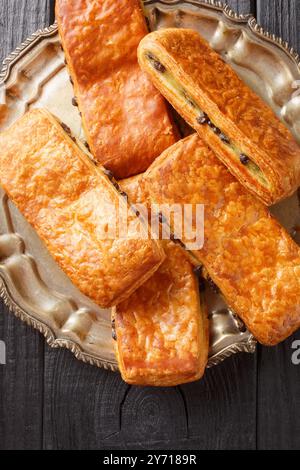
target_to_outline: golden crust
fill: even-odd
[[[143,172],[161,152],[176,141],[176,134],[168,112],[165,100],[153,86],[147,75],[140,69],[137,60],[137,48],[140,41],[148,32],[139,0],[56,0],[56,16],[69,70],[74,83],[74,88],[88,142],[95,158],[113,172],[118,179]]]
[[[114,316],[117,340],[116,347],[120,370],[123,378],[128,383],[137,385],[172,386],[200,379],[204,373],[208,356],[208,321],[204,307],[200,303],[199,286],[191,264],[182,249],[170,241],[163,241],[163,245],[167,258],[156,273],[128,299],[117,306],[114,310]],[[134,203],[144,203],[143,192],[140,185],[141,177],[119,182],[130,198]]]
[[[77,287],[86,295],[102,307],[109,307],[123,300],[127,297],[154,273],[164,259],[163,249],[156,241],[141,238],[138,234],[147,234],[147,229],[130,209],[128,213],[128,225],[125,239],[114,239],[104,236],[107,226],[111,226],[113,214],[111,207],[126,207],[127,202],[113,186],[100,167],[96,167],[64,131],[61,126],[49,112],[33,109],[0,136],[1,153],[0,158],[0,182],[11,199],[35,229],[56,261]]]
[[[268,106],[250,89],[197,32],[183,29],[168,29],[151,33],[141,41],[138,53],[141,67],[149,74],[157,87],[177,110],[208,144],[239,181],[266,204],[270,205],[292,194],[300,184],[300,149],[291,133],[279,120]],[[268,181],[268,185],[262,184],[241,162],[230,146],[223,142],[217,134],[213,132],[209,126],[199,124],[185,97],[166,87],[162,74],[153,68],[145,55],[150,52],[155,55],[184,88],[188,94],[209,117],[216,127],[220,129],[241,152],[249,157],[261,170]]]
[[[143,178],[144,183],[149,192],[151,201],[156,203],[205,204],[205,239],[203,248],[192,253],[205,267],[212,279],[221,290],[227,302],[244,321],[249,329],[260,342],[267,345],[275,345],[289,336],[300,327],[300,249],[263,205],[242,187],[202,141],[195,135],[176,144],[162,155],[145,174]]]
[[[143,187],[142,183],[143,173],[120,181],[120,184],[122,188],[127,195],[130,201],[134,204],[143,204],[147,205],[149,197],[148,193],[144,187]]]

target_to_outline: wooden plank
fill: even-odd
[[[229,5],[233,10],[240,14],[246,14],[251,13],[255,15],[256,11],[256,1],[254,0],[227,0],[225,3]]]
[[[5,57],[21,42],[29,35],[39,28],[49,25],[53,18],[53,0],[35,0],[34,2],[30,0],[0,0],[0,16],[1,20],[0,24],[1,46],[1,61]]]
[[[0,338],[6,342],[6,365],[0,367],[0,449],[41,449],[42,436],[43,382],[43,341],[38,333],[26,326],[17,319],[1,303]]]
[[[118,375],[82,364],[76,360],[66,351],[54,351],[46,347],[44,377],[45,402],[44,409],[44,447],[48,449],[120,449],[131,448],[162,449],[253,448],[255,444],[255,391],[256,361],[255,356],[242,355],[228,360],[220,366],[209,371],[202,382],[172,389],[154,389],[129,387],[123,383]],[[27,343],[28,333],[27,328],[11,317],[6,317],[13,323],[10,329],[13,341],[8,349],[12,351],[18,349],[16,343],[25,341],[25,345],[15,362],[19,364],[20,370],[24,368],[24,354],[29,362],[27,369],[20,377],[15,372],[15,382],[9,375],[8,380],[12,394],[16,386],[20,392],[16,404],[22,402],[29,407],[28,414],[32,413],[31,404],[34,404],[32,426],[25,430],[23,424],[25,411],[22,407],[21,430],[19,426],[20,417],[16,405],[1,400],[2,416],[6,416],[0,436],[4,448],[15,447],[38,447],[42,429],[41,416],[42,401],[41,396],[43,387],[36,380],[42,367],[40,363],[42,342],[37,335],[38,347]],[[17,329],[25,328],[24,340]],[[239,12],[246,7],[246,2],[241,2]],[[16,0],[23,13],[23,1]],[[8,10],[1,18],[10,18]],[[27,383],[33,380],[30,386],[31,394],[27,389]],[[4,430],[8,437],[4,441]],[[29,333],[32,340],[34,333]]]
[[[181,387],[163,389],[130,387],[123,383],[119,375],[104,371],[79,363],[65,351],[52,351],[46,347],[45,360],[45,372],[44,449],[103,449],[107,450],[128,449],[222,449],[231,448],[254,449],[256,440],[256,357],[245,355],[238,356],[228,360],[220,366],[209,371],[203,381]],[[232,1],[231,4],[241,13],[253,12],[253,1]]]
[[[286,41],[288,41],[290,45],[300,51],[300,19],[299,0],[257,0],[257,17],[259,24],[269,31],[281,37]]]
[[[185,395],[189,424],[189,438],[197,443],[197,449],[214,449],[218,450],[239,449],[255,449],[256,443],[256,355],[240,354],[226,360],[224,363],[209,370],[202,381],[181,387]]]
[[[74,449],[101,449],[101,442],[112,439],[121,447],[119,436],[121,423],[120,410],[130,387],[123,382],[117,374],[81,363],[69,352],[65,350],[51,350],[46,346],[45,357],[45,371],[44,394],[45,399],[44,418],[44,448],[49,450]]]
[[[258,394],[258,403],[257,426],[258,433],[257,444],[258,449],[285,450],[291,449],[298,450],[300,446],[300,373],[300,365],[292,365],[292,355],[295,351],[292,347],[293,342],[300,339],[300,331],[283,344],[275,348],[261,348],[259,355]]]
[[[293,351],[292,347],[293,341],[300,338],[300,331],[294,337],[290,338],[283,344],[275,348],[261,348],[259,352],[258,366],[258,384],[257,445],[259,449],[298,449],[300,445],[300,383],[299,366],[293,365],[291,359]],[[267,30],[283,38],[300,51],[300,13],[298,0],[258,0],[257,4],[258,22]]]
[[[208,371],[203,381],[179,387],[157,389],[153,388],[131,387],[123,383],[119,375],[82,364],[75,359],[66,350],[54,351],[47,348],[45,359],[45,374],[44,449],[102,449],[106,450],[133,449],[251,449],[255,448],[256,436],[256,357],[251,355],[241,355],[231,358],[218,367]]]
[[[40,449],[42,444],[43,379],[43,357],[44,341],[37,332],[26,326],[8,312],[1,301],[0,306],[0,339],[5,341],[7,350],[7,364],[0,367],[0,449]],[[37,29],[49,24],[50,13],[48,0],[37,0],[33,2],[29,0],[0,0],[0,16],[1,60],[15,48],[17,44]]]
[[[130,387],[123,382],[118,374],[102,370],[81,363],[64,350],[52,351],[47,347],[45,357],[45,376],[44,445],[44,449],[132,449],[132,446],[145,447],[153,440],[157,442],[179,440],[187,435],[187,424],[184,404],[180,390],[175,388],[161,389]]]

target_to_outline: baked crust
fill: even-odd
[[[258,341],[267,345],[275,345],[289,336],[300,327],[300,249],[281,226],[270,214],[266,207],[250,194],[229,172],[206,145],[195,135],[179,142],[165,152],[143,176],[143,181],[149,193],[151,201],[157,204],[205,204],[205,218],[204,247],[191,253],[204,265],[209,275],[222,292],[229,306],[241,317]]]
[[[74,83],[74,90],[82,116],[85,133],[92,153],[99,162],[112,171],[117,178],[123,178],[143,172],[161,152],[174,143],[178,138],[169,114],[165,100],[154,87],[146,74],[140,70],[137,59],[137,48],[140,41],[148,32],[146,24],[139,0],[56,0],[56,16],[70,74]]]
[[[121,196],[104,173],[102,167],[97,167],[66,133],[59,122],[47,111],[33,109],[7,130],[0,135],[0,182],[11,199],[35,229],[56,261],[77,287],[86,295],[102,307],[110,307],[122,301],[150,277],[164,260],[163,250],[158,242],[147,238],[147,228],[130,208],[128,212],[128,226],[124,238],[105,237],[107,226],[113,227],[115,220],[112,208],[126,208],[128,200]]]
[[[292,134],[279,120],[268,106],[250,89],[196,31],[182,29],[167,29],[151,33],[141,41],[138,53],[141,67],[148,73],[156,86],[175,108],[206,142],[241,183],[264,203],[270,205],[292,194],[300,184],[300,149]],[[166,86],[165,74],[155,68],[149,59],[149,53],[156,57],[159,61],[184,89],[185,93],[177,93],[175,89]],[[214,126],[197,122],[197,109],[191,105],[196,104],[210,119]],[[241,155],[249,157],[252,165],[257,166],[266,181],[262,182],[255,172],[250,171],[244,159],[240,160]],[[230,141],[226,142],[220,138],[220,131]],[[230,144],[234,144],[234,151]]]
[[[173,386],[187,382],[198,380],[204,373],[208,357],[208,323],[206,311],[203,302],[201,305],[198,282],[191,265],[182,249],[170,241],[166,240],[162,242],[166,255],[166,259],[155,274],[128,299],[117,306],[113,313],[117,340],[116,349],[120,369],[123,379],[130,384],[156,386]],[[137,177],[119,183],[134,203],[144,203],[143,191],[140,184],[141,177]]]

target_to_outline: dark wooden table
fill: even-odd
[[[7,349],[7,364],[0,367],[0,449],[152,449],[294,449],[300,447],[300,368],[291,364],[292,342],[299,334],[273,349],[259,347],[255,355],[242,354],[229,359],[219,366],[208,371],[204,379],[197,383],[169,389],[140,388],[127,386],[118,375],[80,363],[66,350],[51,350],[40,335],[19,321],[1,303],[0,326],[0,339],[5,341]],[[0,18],[1,56],[6,56],[20,42],[36,29],[51,24],[54,19],[54,0],[0,0]],[[281,36],[300,51],[300,0],[230,0],[229,4],[241,13],[252,12],[266,29]]]

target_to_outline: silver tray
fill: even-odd
[[[116,371],[117,367],[111,335],[110,311],[100,309],[78,291],[55,263],[34,231],[0,189],[0,294],[6,303],[17,316],[44,334],[51,347],[67,347],[82,361]],[[167,27],[186,27],[198,30],[211,44],[234,68],[249,85],[269,103],[278,115],[300,140],[300,98],[293,87],[300,78],[299,56],[281,40],[263,31],[251,16],[237,16],[228,6],[223,7],[219,2],[187,1],[174,0],[162,1],[145,0],[145,10],[152,30]],[[5,128],[32,107],[46,107],[70,126],[78,138],[84,138],[78,111],[71,103],[73,93],[64,62],[56,25],[35,33],[22,44],[5,60],[0,76],[0,130]],[[211,342],[209,366],[215,365],[232,354],[239,352],[254,352],[256,344],[252,336],[216,294],[208,292],[211,332]],[[292,234],[296,237],[295,227],[300,226],[299,201],[296,195],[273,209],[274,213]]]

